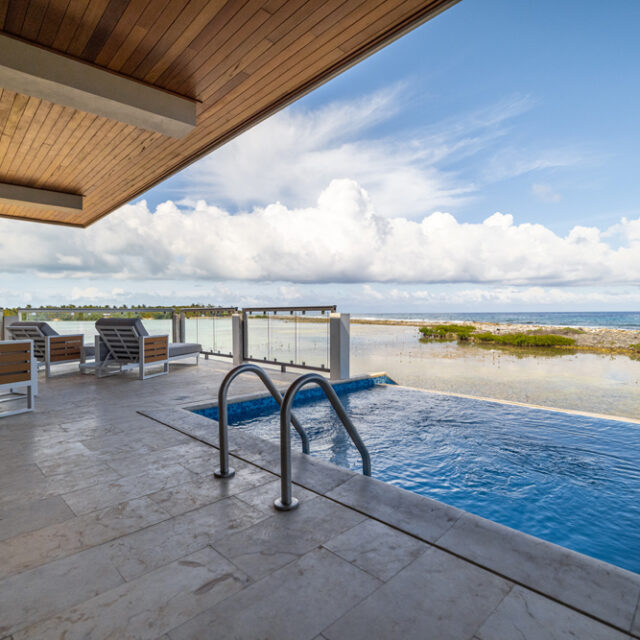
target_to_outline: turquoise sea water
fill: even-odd
[[[412,320],[441,321],[468,321],[498,323],[506,323],[585,327],[606,327],[622,329],[635,329],[640,330],[640,311],[638,312],[544,312],[456,313],[366,313],[353,313],[352,317],[363,318]]]
[[[339,394],[371,455],[373,476],[397,486],[438,500],[568,548],[640,573],[640,424],[582,416],[379,385],[368,390]],[[313,401],[296,407],[294,412],[311,437],[311,454],[360,472],[361,458],[326,401]],[[230,420],[232,426],[276,441],[279,436],[278,414],[257,406],[254,414],[236,413]],[[299,447],[298,435],[292,430],[294,446]]]

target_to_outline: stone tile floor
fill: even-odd
[[[611,639],[640,637],[640,577],[561,549],[437,503],[301,455],[294,456],[294,493],[302,502],[298,510],[282,514],[271,507],[278,492],[278,447],[247,434],[231,433],[235,478],[217,481],[211,474],[217,465],[216,424],[183,411],[179,406],[213,398],[229,364],[205,360],[199,367],[173,365],[171,375],[142,381],[124,376],[101,379],[72,373],[42,382],[34,413],[0,419],[0,639],[88,638],[334,640],[376,639],[493,640],[565,638]],[[262,391],[256,378],[241,376],[232,386],[232,395]],[[273,373],[275,381],[284,387],[294,375]]]

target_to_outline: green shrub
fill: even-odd
[[[542,347],[565,346],[570,346],[575,344],[575,340],[567,337],[552,334],[540,335],[529,335],[520,333],[512,334],[493,334],[488,332],[473,335],[474,341],[522,347]]]
[[[629,348],[635,351],[640,352],[640,343],[629,344]]]
[[[444,325],[424,326],[419,329],[424,338],[435,339],[449,339],[468,340],[471,334],[475,331],[475,327],[467,325],[443,324]]]
[[[557,333],[564,335],[575,335],[587,333],[583,329],[574,327],[554,327]],[[540,327],[534,330],[529,331],[528,335],[540,334],[547,335],[549,334],[549,328]]]

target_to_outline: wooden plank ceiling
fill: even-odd
[[[83,211],[67,212],[0,204],[0,216],[77,226],[87,226],[389,42],[453,4],[456,0],[129,0],[0,0],[0,32],[198,101],[196,128],[184,138],[174,138],[0,88],[0,182],[84,195]]]

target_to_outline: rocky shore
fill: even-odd
[[[569,348],[584,351],[593,351],[601,353],[618,353],[640,356],[640,331],[635,331],[622,329],[591,327],[565,327],[544,325],[485,323],[462,321],[456,321],[457,325],[473,326],[477,332],[488,332],[496,334],[516,333],[545,335],[545,334],[566,336],[576,341],[573,347],[554,347],[557,348]],[[428,322],[412,320],[383,320],[351,317],[351,323],[358,324],[393,325],[399,326],[434,327],[444,323],[439,322]]]

